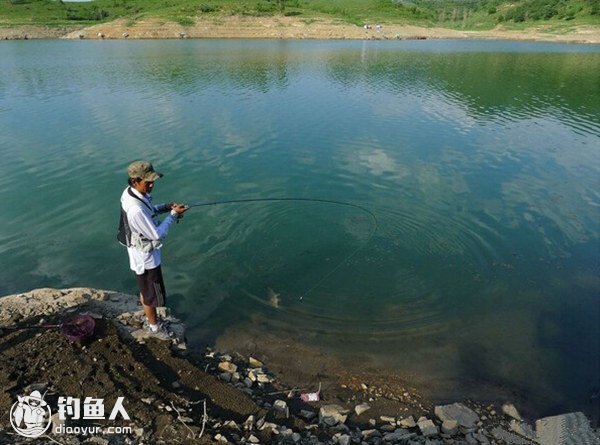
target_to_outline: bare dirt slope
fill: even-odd
[[[218,18],[196,17],[192,26],[183,26],[177,23],[156,18],[146,19],[132,23],[128,20],[122,19],[85,28],[77,29],[38,27],[0,27],[0,39],[23,38],[39,38],[96,39],[100,38],[113,39],[213,38],[315,39],[504,39],[561,42],[600,43],[600,27],[588,26],[574,27],[566,33],[554,33],[542,27],[535,27],[520,31],[507,30],[499,26],[489,31],[465,31],[433,27],[424,27],[396,24],[384,24],[380,30],[373,23],[369,30],[359,26],[324,19],[312,21],[283,16],[267,17],[252,17],[229,16]]]

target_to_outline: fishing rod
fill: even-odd
[[[351,259],[360,251],[368,245],[378,229],[378,221],[375,215],[368,209],[358,204],[335,200],[314,198],[307,198],[286,197],[282,198],[257,198],[239,199],[205,202],[196,202],[186,205],[186,208],[203,207],[239,203],[264,202],[310,202],[323,203],[347,206],[358,209],[368,214],[372,219],[373,225],[373,229],[364,244],[360,246],[353,251],[338,264],[299,297],[300,301],[307,295],[333,274],[343,265]]]

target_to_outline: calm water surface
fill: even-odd
[[[95,42],[29,41],[0,44],[0,274],[0,296],[39,287],[93,286],[135,293],[125,251],[114,240],[127,163],[138,158],[150,158],[166,176],[156,184],[155,200],[207,201],[264,197],[293,197],[341,200],[367,207],[378,219],[377,233],[370,215],[356,208],[311,202],[257,203],[194,209],[171,232],[164,252],[164,268],[172,307],[188,324],[197,343],[212,342],[227,329],[258,318],[270,332],[298,339],[348,359],[355,354],[393,370],[417,374],[458,395],[477,385],[499,385],[531,401],[541,415],[568,409],[592,410],[590,396],[600,386],[600,79],[600,46],[488,42],[357,42],[201,41]],[[269,304],[268,288],[281,295],[278,309]]]

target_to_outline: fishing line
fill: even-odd
[[[311,198],[296,198],[290,197],[288,198],[259,198],[239,199],[208,202],[195,202],[186,206],[190,208],[197,207],[203,207],[239,203],[262,202],[310,202],[323,203],[347,206],[358,209],[368,214],[372,219],[373,225],[373,229],[364,243],[353,251],[298,298],[301,300],[312,291],[333,274],[341,267],[351,259],[360,251],[368,245],[378,229],[378,221],[375,215],[368,209],[360,205],[341,201],[325,199]]]

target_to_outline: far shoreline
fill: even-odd
[[[370,24],[368,28],[326,20],[318,20],[309,23],[295,18],[282,16],[268,17],[251,17],[229,16],[218,18],[196,18],[193,25],[185,26],[175,22],[153,18],[132,22],[125,19],[121,19],[87,27],[55,27],[39,25],[13,25],[0,22],[0,40],[58,39],[85,40],[127,40],[178,39],[263,39],[286,40],[493,40],[586,44],[600,44],[600,26],[577,26],[565,33],[556,33],[540,27],[533,27],[522,30],[511,30],[498,26],[491,30],[479,31],[397,24],[382,24],[379,29],[376,24]]]

